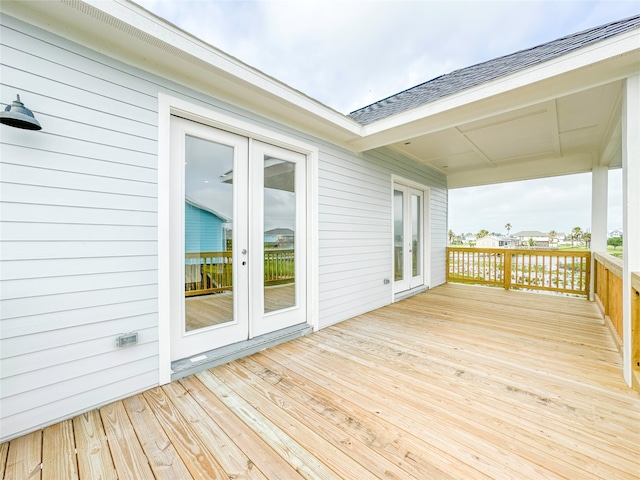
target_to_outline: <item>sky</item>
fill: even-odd
[[[291,1],[135,0],[142,6],[199,38],[341,113],[347,113],[451,71],[537,45],[585,29],[640,13],[640,2],[608,0],[592,1],[553,0],[541,1],[372,1],[303,0]],[[577,226],[590,231],[591,185],[590,173],[541,180],[449,190],[449,228],[457,233],[487,231],[506,234],[504,227],[509,222],[513,232],[528,230],[567,232]],[[609,186],[609,229],[622,227],[621,171],[611,171]]]

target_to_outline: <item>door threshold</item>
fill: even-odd
[[[396,302],[407,298],[412,296],[423,292],[429,290],[430,286],[423,285],[422,286],[400,292],[394,295],[394,302]]]
[[[313,329],[309,324],[304,323],[262,335],[252,339],[246,340],[195,355],[188,358],[177,360],[171,363],[171,382],[199,372],[258,352],[263,350],[295,339],[311,333]]]

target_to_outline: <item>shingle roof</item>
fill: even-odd
[[[591,44],[640,27],[640,14],[628,18],[579,32],[538,46],[458,70],[438,77],[353,112],[349,116],[364,125],[436,100],[500,77],[552,59]]]

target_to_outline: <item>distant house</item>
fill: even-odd
[[[474,245],[477,239],[477,238],[475,234],[467,233],[468,234],[463,234],[461,235],[463,243],[474,243]]]
[[[608,238],[618,238],[623,237],[623,230],[621,229],[616,229],[618,228],[614,229],[613,229],[608,232]]]
[[[518,241],[518,245],[524,246],[549,247],[550,243],[550,238],[548,233],[537,231],[521,231],[514,234],[513,237],[516,237]],[[531,245],[531,241],[533,241],[533,245]]]
[[[510,248],[517,246],[517,239],[513,237],[509,236],[493,236],[489,235],[476,240],[476,246],[482,248],[497,248],[501,247]]]
[[[225,226],[230,220],[219,213],[189,198],[185,199],[185,252],[189,253],[204,252],[218,252],[226,250],[226,235]]]
[[[286,228],[276,228],[264,232],[264,241],[265,245],[276,247],[292,247],[294,243],[295,237],[295,233],[292,229]]]

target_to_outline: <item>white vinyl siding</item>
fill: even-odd
[[[43,126],[42,132],[23,131],[3,126],[0,170],[1,258],[0,283],[2,300],[0,329],[2,438],[10,437],[156,385],[158,376],[157,273],[157,88],[147,81],[125,73],[118,63],[3,15],[1,58],[1,100],[12,101],[18,93],[27,106],[38,105],[35,114]],[[119,334],[137,330],[140,342],[134,347],[118,349],[114,340]]]
[[[327,326],[391,302],[391,284],[384,285],[384,278],[392,279],[391,237],[392,173],[425,184],[431,188],[431,287],[444,282],[444,250],[446,243],[446,184],[443,176],[387,150],[357,155],[105,56],[4,15],[1,33],[0,99],[11,102],[18,92],[27,107],[32,108],[44,129],[38,133],[3,127],[0,149],[0,295],[0,356],[2,363],[0,386],[1,441],[149,388],[158,384],[158,250],[157,159],[158,92],[163,92],[218,112],[223,112],[299,139],[319,147],[318,197],[319,303],[320,326]],[[120,349],[114,345],[117,335],[131,331],[139,332],[139,345]]]
[[[351,154],[333,149],[321,149],[319,181],[319,262],[320,326],[327,326],[390,303],[392,293],[392,283],[384,284],[385,279],[393,280],[391,247],[392,173],[430,187],[430,210],[429,214],[431,229],[430,241],[432,248],[430,256],[431,287],[445,283],[444,271],[446,239],[446,182],[444,176],[393,153],[388,149],[369,153],[356,157]]]

